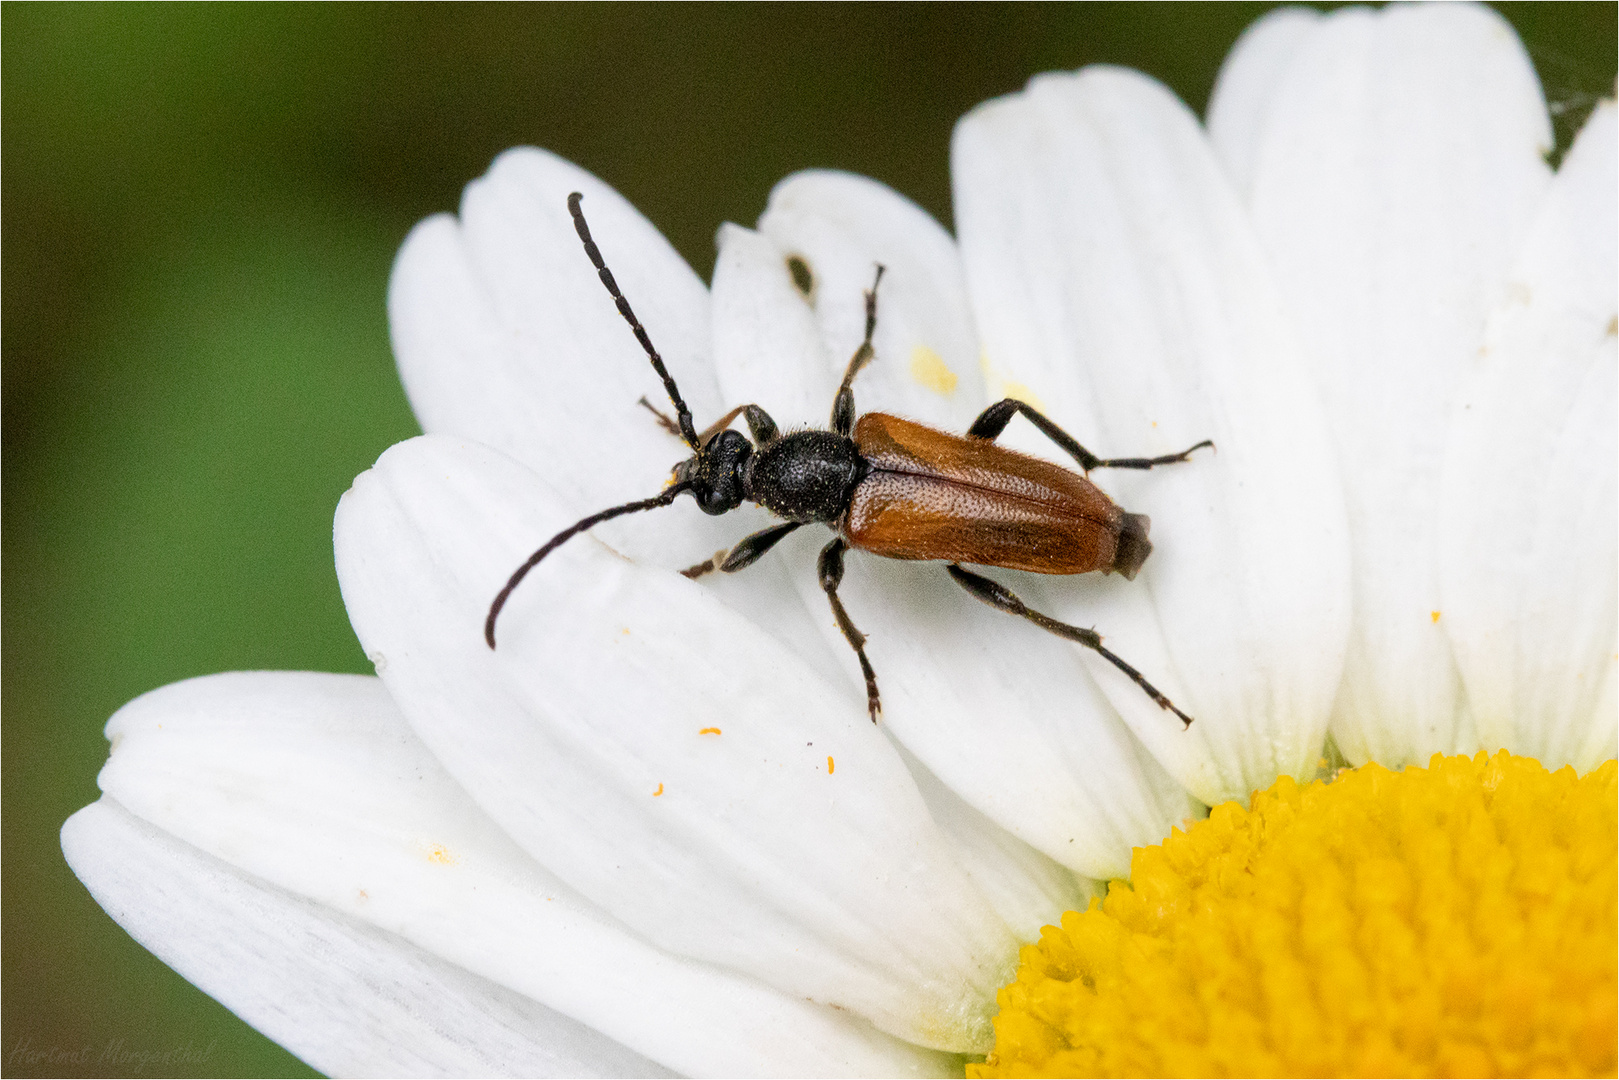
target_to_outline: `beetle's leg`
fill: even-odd
[[[872,288],[864,293],[866,316],[864,340],[852,357],[834,401],[831,418],[831,428],[836,434],[848,436],[852,429],[855,417],[852,383],[861,368],[874,358],[872,339],[876,323],[876,303],[877,289],[886,268],[878,263]]]
[[[761,408],[753,403],[744,407],[745,419],[749,427],[752,438],[756,446],[761,446],[776,439],[778,434],[777,426],[773,419]]]
[[[686,577],[695,579],[715,570],[731,573],[741,570],[759,559],[788,534],[801,526],[801,522],[789,522],[759,531],[746,537],[727,552],[717,552],[714,557],[681,572]]]
[[[705,447],[711,439],[729,426],[738,415],[744,415],[756,446],[776,439],[777,428],[772,418],[761,408],[753,403],[735,407],[712,424],[699,435],[699,444]],[[667,427],[672,423],[660,413],[660,418]],[[672,428],[677,435],[679,428]],[[647,404],[643,396],[642,403]]]
[[[644,394],[637,402],[646,409],[657,419],[660,426],[678,438],[684,438],[677,423],[665,413],[650,403]]]
[[[744,405],[733,408],[700,433],[698,437],[699,445],[704,447],[715,436],[726,429],[748,406]]]
[[[1061,622],[1028,608],[1015,594],[990,579],[963,569],[952,562],[947,569],[956,582],[976,598],[1007,613],[1020,616],[1056,635],[1079,643],[1097,652],[1132,680],[1153,700],[1163,708],[1176,714],[1188,728],[1193,719],[1179,709],[1129,664],[1102,646],[1102,637],[1093,630],[1075,627]]]
[[[835,539],[821,551],[818,562],[820,582],[829,599],[836,620],[841,631],[857,655],[865,680],[869,714],[874,724],[881,710],[875,673],[863,649],[866,638],[853,624],[837,595],[837,590],[843,575],[843,555],[848,543],[840,537]]]
[[[1155,466],[1187,461],[1191,452],[1204,447],[1214,447],[1213,441],[1205,440],[1179,453],[1152,458],[1134,458],[1102,459],[1094,455],[1041,413],[1019,399],[1007,398],[987,408],[975,421],[968,432],[969,437],[993,440],[999,436],[1015,413],[1020,412],[1048,437],[1078,461],[1086,472],[1101,467],[1149,469]]]

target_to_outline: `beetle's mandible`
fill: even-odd
[[[960,566],[964,563],[1060,575],[1114,571],[1132,579],[1151,551],[1148,517],[1125,512],[1083,475],[994,444],[1014,415],[1020,412],[1086,471],[1103,467],[1140,469],[1186,461],[1193,451],[1214,445],[1207,439],[1179,453],[1151,458],[1099,459],[1041,413],[1012,397],[986,408],[963,438],[880,412],[856,417],[851,383],[873,356],[877,288],[885,271],[880,265],[865,299],[865,332],[834,399],[829,429],[780,433],[773,419],[755,403],[737,406],[699,434],[688,407],[593,241],[581,208],[581,193],[572,193],[567,201],[578,235],[601,280],[662,380],[677,416],[672,420],[640,400],[693,450],[661,494],[594,513],[556,534],[517,569],[492,602],[485,624],[485,641],[494,649],[496,619],[515,588],[540,561],[573,536],[617,516],[669,505],[682,493],[690,493],[704,512],[717,516],[754,501],[785,521],[746,537],[728,551],[683,572],[693,579],[711,571],[734,572],[751,565],[791,532],[810,522],[826,524],[836,535],[819,555],[819,577],[836,622],[859,659],[873,722],[881,711],[876,676],[858,631],[838,596],[846,549],[897,559],[943,561],[952,578],[977,599],[1099,653],[1187,726],[1193,721],[1124,660],[1103,647],[1101,635],[1034,612],[1004,586]],[[740,415],[753,439],[728,427]]]

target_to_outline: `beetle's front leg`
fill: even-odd
[[[1102,637],[1092,629],[1080,628],[1059,621],[1029,608],[1011,591],[988,578],[965,570],[952,562],[947,568],[953,579],[974,597],[1004,612],[1022,617],[1056,635],[1081,644],[1098,653],[1133,681],[1159,706],[1176,714],[1188,728],[1194,720],[1178,708],[1135,669],[1101,644]]]
[[[837,595],[837,590],[844,572],[843,555],[848,543],[840,536],[827,545],[820,554],[818,564],[820,583],[828,597],[839,628],[857,655],[865,680],[868,702],[868,709],[872,722],[876,723],[881,710],[875,673],[863,649],[866,638],[853,624]]]
[[[644,407],[654,416],[661,427],[671,434],[678,438],[684,439],[678,424],[664,412],[655,406],[644,395],[638,399],[638,404]]]
[[[736,406],[702,432],[698,440],[700,446],[706,445],[713,437],[728,427],[738,415],[745,415],[755,446],[774,440],[778,432],[775,422],[764,410],[755,404]],[[637,402],[651,413],[662,427],[677,437],[683,438],[677,423],[654,405],[643,395]]]
[[[695,579],[714,571],[733,573],[747,567],[760,558],[788,534],[801,526],[801,522],[789,522],[765,529],[746,537],[727,552],[717,552],[714,557],[680,572],[686,577]]]
[[[777,426],[771,417],[760,407],[755,404],[745,404],[733,408],[702,432],[699,437],[699,446],[706,446],[710,440],[728,427],[738,415],[744,415],[755,445],[761,446],[777,437]]]
[[[968,436],[992,441],[1000,435],[1013,416],[1020,412],[1044,434],[1073,457],[1086,472],[1100,467],[1147,469],[1160,465],[1187,461],[1190,453],[1201,448],[1214,446],[1211,440],[1204,440],[1180,453],[1151,458],[1101,459],[1089,451],[1044,415],[1019,399],[1007,398],[987,408],[975,421],[969,430]]]

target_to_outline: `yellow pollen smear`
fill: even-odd
[[[959,380],[957,375],[948,368],[938,353],[924,345],[916,345],[912,351],[910,362],[910,371],[914,380],[924,387],[942,395],[948,396],[954,392]]]
[[[1028,404],[1041,411],[1046,411],[1047,408],[1029,386],[1020,382],[1009,380],[1001,381],[1000,396],[1015,398]]]
[[[1287,776],[1254,797],[1249,811],[1231,802],[1155,847],[1135,850],[1130,883],[1113,881],[1106,899],[1043,930],[1041,942],[1023,948],[1018,978],[999,992],[995,1052],[968,1076],[1238,1076],[1333,1075],[1414,1076],[1613,1076],[1619,1035],[1619,814],[1614,760],[1583,777],[1502,752],[1434,759],[1396,774],[1374,764],[1301,787]]]
[[[986,391],[991,399],[1011,397],[1022,401],[1043,412],[1050,412],[1029,386],[1006,376],[1002,369],[991,360],[987,350],[981,350],[979,358],[980,367],[985,379]]]

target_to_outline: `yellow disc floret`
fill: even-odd
[[[1284,777],[1244,809],[1233,803],[1214,808],[1207,820],[1133,855],[1131,883],[1112,882],[1106,899],[1043,930],[1041,942],[1023,948],[1018,979],[1000,991],[995,1052],[969,1076],[1615,1075],[1619,1008],[1619,858],[1615,761],[1583,777],[1504,753],[1435,759],[1397,774],[1373,764],[1304,786]]]

